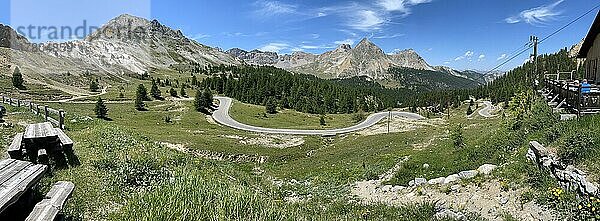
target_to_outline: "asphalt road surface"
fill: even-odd
[[[479,111],[479,115],[480,115],[487,118],[493,117],[496,115],[491,115],[490,112],[491,111],[495,108],[494,107],[490,101],[485,101],[483,102],[486,107],[480,110]]]
[[[253,132],[261,133],[278,134],[301,135],[310,135],[331,136],[339,134],[343,134],[361,130],[372,126],[388,116],[390,112],[383,112],[372,114],[366,118],[366,120],[356,125],[350,127],[337,129],[317,130],[308,130],[286,129],[266,128],[253,126],[244,124],[232,119],[229,114],[229,110],[232,104],[232,99],[227,97],[215,97],[215,99],[219,100],[219,106],[212,116],[216,122],[232,128]],[[390,113],[394,116],[398,116],[410,119],[417,120],[424,119],[424,117],[414,113],[393,111]]]

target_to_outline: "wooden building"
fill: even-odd
[[[589,31],[584,40],[584,42],[578,54],[577,58],[586,58],[585,71],[585,78],[592,83],[596,84],[600,83],[600,35],[600,11],[599,11]]]

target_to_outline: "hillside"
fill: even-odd
[[[111,20],[96,31],[84,39],[68,42],[69,48],[65,50],[43,50],[39,52],[34,52],[21,45],[29,45],[28,41],[8,26],[2,26],[0,32],[0,50],[2,66],[10,70],[1,71],[6,75],[16,66],[20,66],[26,81],[61,90],[69,94],[77,95],[86,94],[85,88],[91,79],[100,79],[108,84],[115,82],[127,82],[127,76],[134,76],[149,72],[165,70],[188,70],[193,65],[197,66],[214,65],[239,65],[241,62],[218,49],[203,45],[184,36],[181,31],[175,30],[161,24],[156,20],[150,21],[146,19],[128,15],[122,15]]]

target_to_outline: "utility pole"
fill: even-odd
[[[392,115],[391,114],[391,108],[389,108],[388,111],[388,124],[387,126],[388,132],[387,132],[389,135],[390,131],[390,123]]]
[[[534,64],[534,72],[532,76],[532,81],[535,79],[539,79],[538,72],[538,65],[537,61],[538,53],[538,42],[539,38],[535,36],[531,35],[533,36],[530,36],[530,45],[533,46],[533,54],[531,54],[531,60]]]

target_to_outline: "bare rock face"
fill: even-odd
[[[226,51],[231,55],[245,61],[250,64],[259,65],[273,65],[273,66],[303,73],[312,74],[325,78],[347,78],[359,76],[365,76],[375,79],[389,79],[388,69],[392,67],[406,67],[421,70],[435,70],[429,64],[412,49],[401,51],[391,55],[384,53],[384,51],[365,37],[353,48],[348,44],[339,45],[336,49],[318,55],[302,52],[295,52],[291,55],[278,55],[272,52],[261,52],[256,50],[249,52],[234,48]]]
[[[7,48],[9,48],[17,50],[24,50],[28,51],[29,50],[28,45],[29,42],[24,36],[20,35],[13,29],[11,27],[0,24],[0,47]]]

